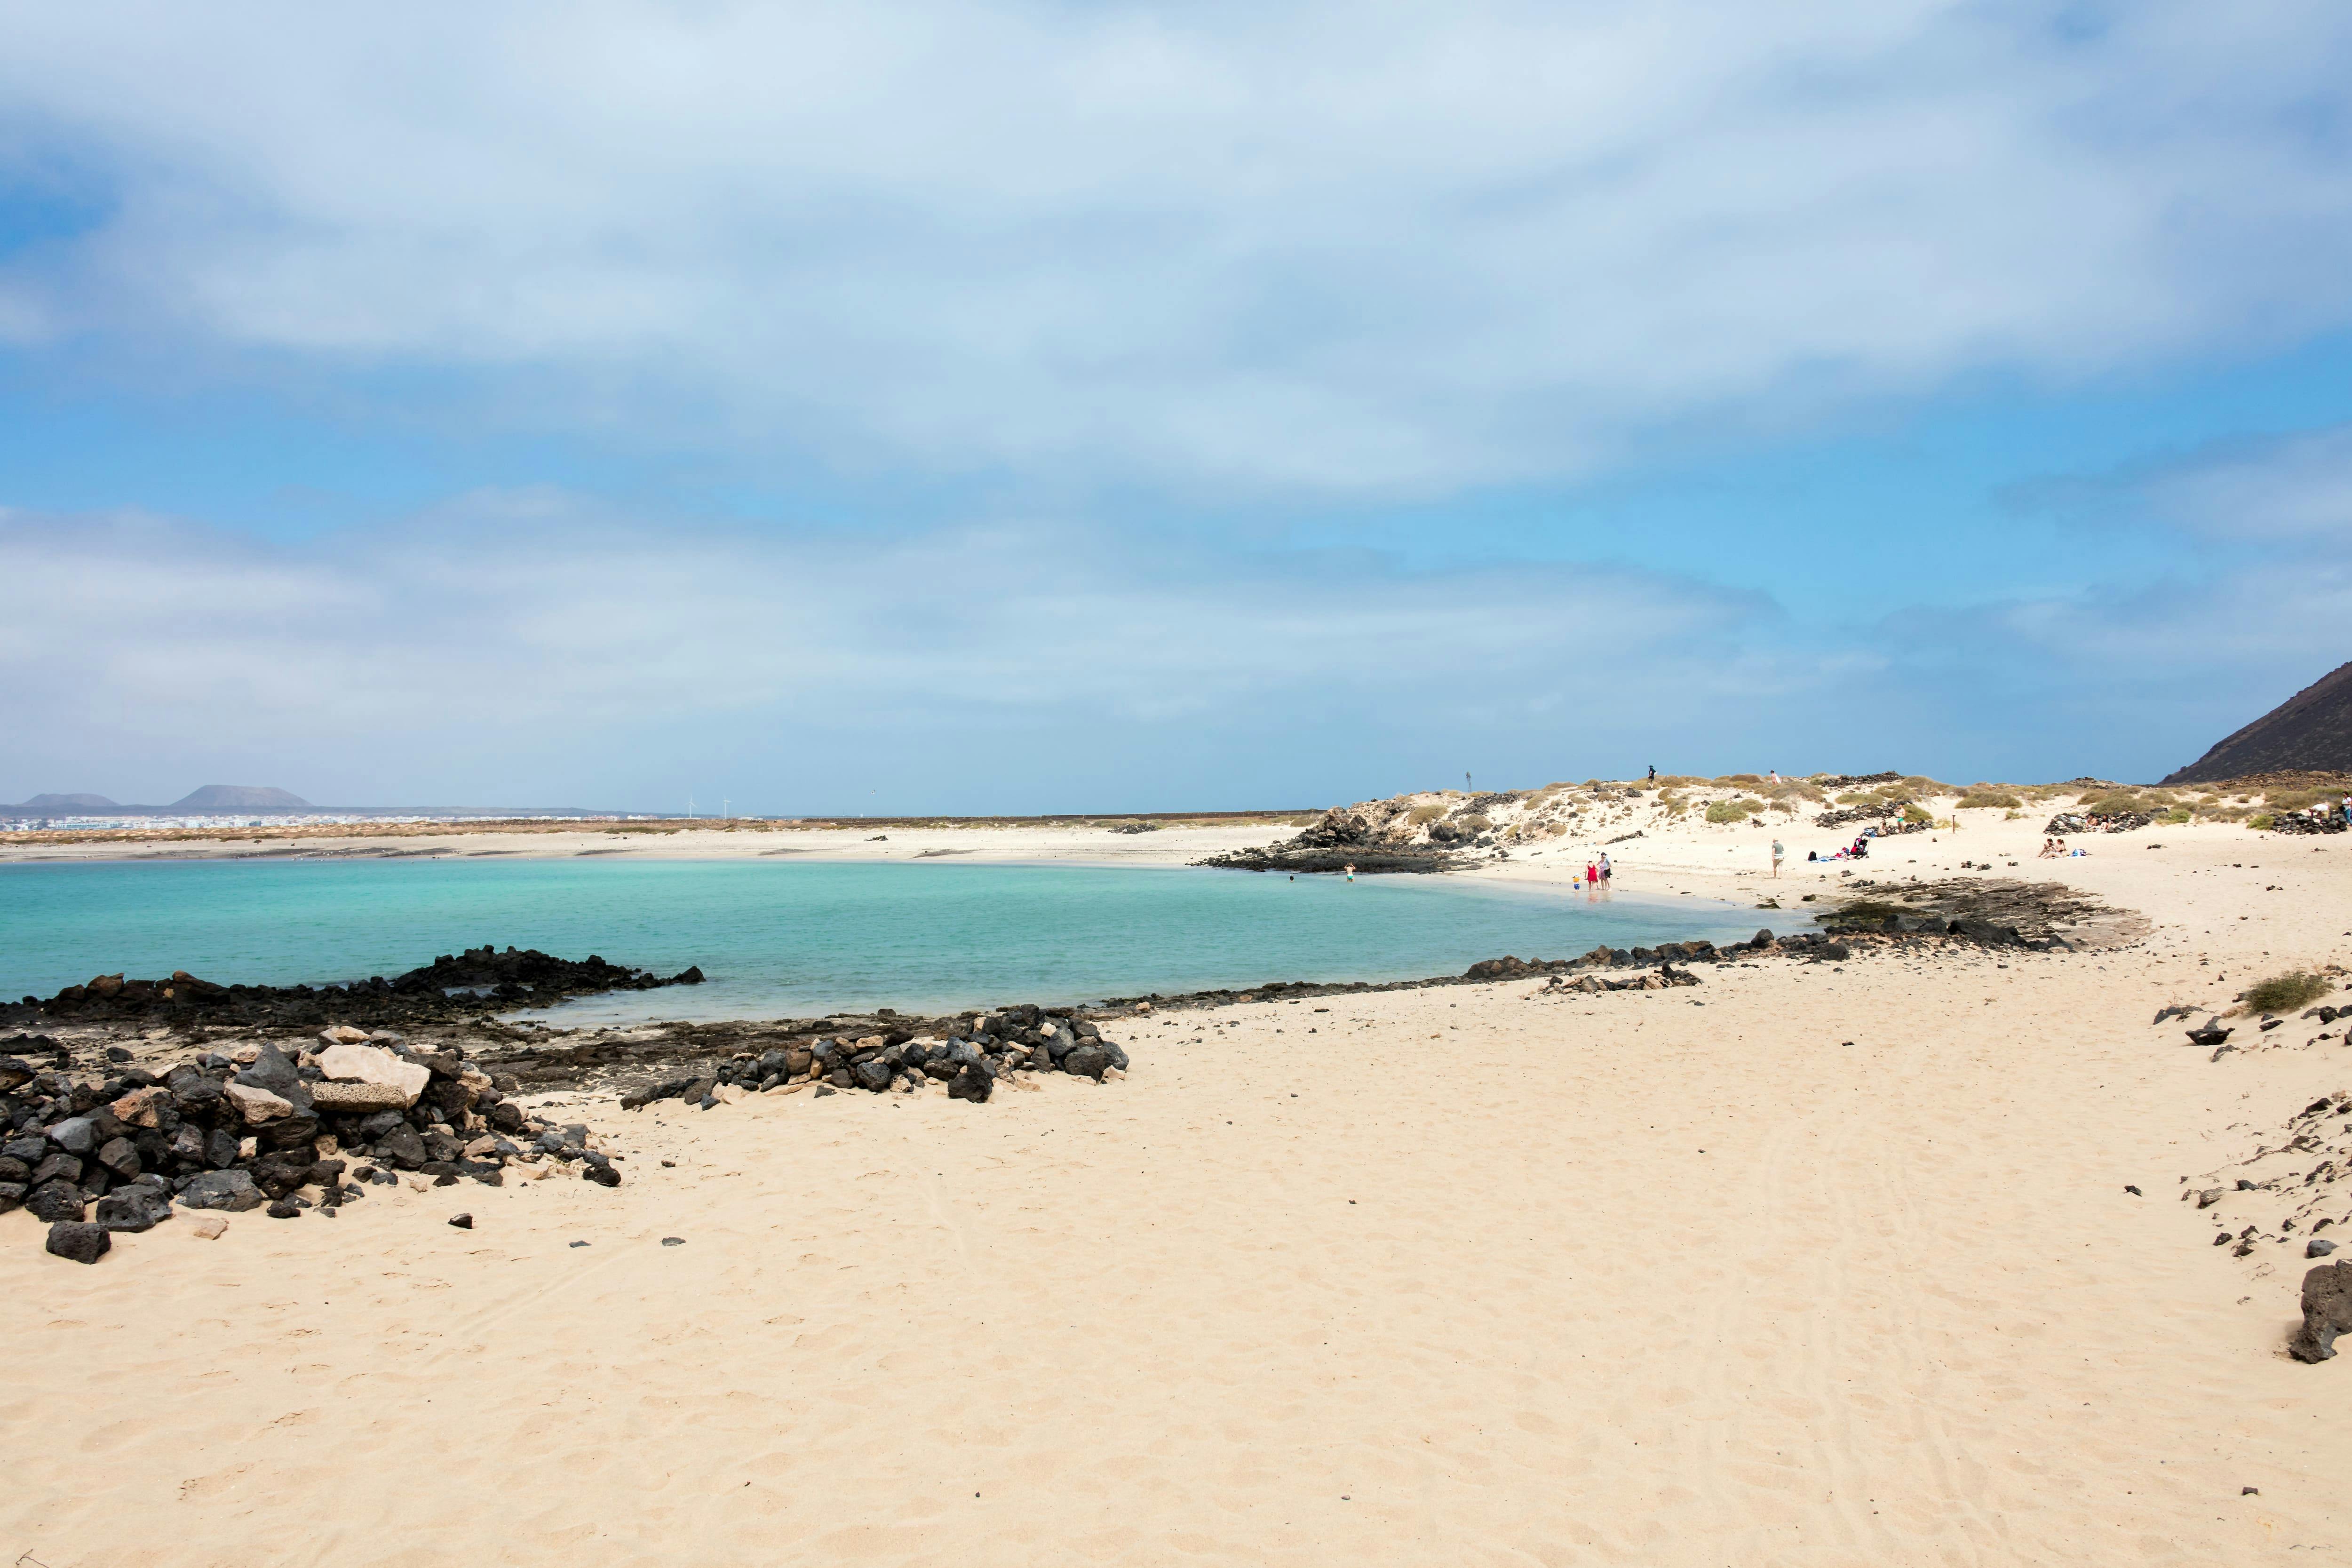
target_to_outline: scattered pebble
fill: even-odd
[[[470,1213],[460,1213],[450,1217],[446,1223],[453,1227],[469,1230],[473,1227],[473,1219]]]

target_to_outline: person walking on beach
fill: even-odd
[[[1654,784],[1656,778],[1656,770],[1654,764],[1650,764],[1647,773],[1647,782]],[[2347,805],[2352,805],[2352,797],[2347,797]]]
[[[1605,887],[1612,878],[1612,868],[1609,858],[1603,851],[1599,859],[1599,870],[1601,882]]]
[[[1777,879],[1780,875],[1785,850],[1783,843],[1777,838],[1772,841],[1770,848],[1771,867],[1771,875]]]
[[[1597,888],[1599,878],[1597,864],[1593,862],[1588,862],[1585,868],[1584,880],[1588,891]]]

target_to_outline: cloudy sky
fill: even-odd
[[[1958,779],[2158,775],[2352,656],[2352,10],[2333,1],[1278,4],[908,0],[900,5],[89,4],[0,5],[0,800],[53,789],[167,801],[206,781],[277,784],[329,804],[549,804],[783,812],[1036,811],[1317,805],[1476,777],[1482,787],[1633,772],[1904,768]]]

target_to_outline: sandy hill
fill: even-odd
[[[2210,783],[2263,774],[2296,772],[2352,773],[2352,664],[2348,662],[2216,744],[2194,763],[2166,777],[2165,785]]]

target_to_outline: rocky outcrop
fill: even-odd
[[[1437,872],[1451,869],[1459,862],[1448,843],[1468,844],[1475,836],[1450,831],[1451,825],[1441,821],[1431,830],[1434,844],[1419,844],[1395,827],[1376,823],[1361,809],[1333,808],[1293,838],[1260,848],[1243,849],[1204,858],[1195,865],[1252,870],[1304,873],[1338,872],[1351,867],[1360,873]]]
[[[2144,933],[2147,924],[2143,918],[2106,907],[2062,884],[1998,879],[1875,884],[1865,879],[1853,884],[1853,895],[1820,918],[1820,927],[1828,933],[1937,933],[1990,945],[2011,945],[2047,950],[2114,945]]]
[[[1099,1025],[1067,1009],[1023,1005],[856,1037],[828,1033],[790,1041],[758,1053],[739,1052],[709,1071],[677,1073],[641,1085],[622,1096],[625,1110],[674,1098],[707,1110],[745,1092],[784,1092],[819,1084],[839,1090],[860,1089],[873,1094],[914,1092],[931,1082],[945,1083],[950,1097],[985,1102],[997,1084],[1018,1073],[1065,1073],[1100,1081],[1114,1069],[1123,1072],[1130,1060],[1123,1048],[1103,1035]]]
[[[453,1052],[414,1048],[399,1035],[381,1031],[358,1045],[346,1028],[292,1057],[274,1045],[247,1046],[229,1055],[208,1052],[157,1073],[120,1062],[96,1080],[57,1068],[37,1068],[16,1053],[57,1055],[52,1039],[20,1036],[0,1044],[0,1212],[20,1205],[52,1226],[50,1249],[87,1263],[107,1255],[85,1232],[137,1233],[154,1227],[179,1208],[239,1213],[267,1205],[278,1218],[335,1209],[404,1174],[446,1185],[467,1179],[498,1186],[517,1167],[576,1166],[590,1182],[617,1186],[621,1175],[582,1127],[557,1128],[523,1111],[491,1074]],[[367,1090],[374,1097],[358,1105],[336,1098],[342,1089]]]
[[[535,950],[484,947],[446,956],[396,976],[317,986],[223,985],[178,971],[162,980],[133,979],[118,973],[64,988],[46,1001],[31,998],[7,1011],[81,1022],[153,1020],[179,1025],[226,1024],[305,1028],[336,1023],[374,1026],[457,1020],[491,1011],[551,1004],[571,996],[702,983],[698,966],[667,977],[610,963],[597,955],[576,963]]]

